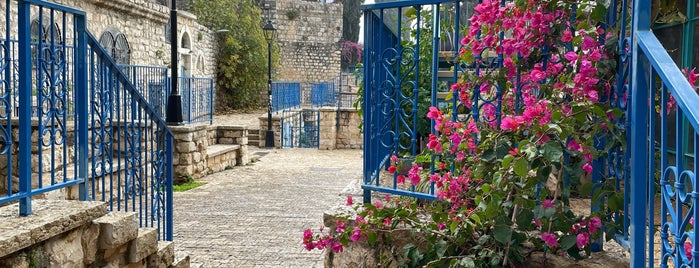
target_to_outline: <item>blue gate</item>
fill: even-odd
[[[31,215],[31,200],[33,196],[67,188],[65,199],[98,200],[108,202],[110,210],[133,211],[138,213],[141,226],[159,228],[159,239],[172,240],[172,134],[158,113],[86,29],[86,14],[82,11],[39,0],[5,0],[2,8],[5,12],[4,31],[0,37],[0,54],[3,60],[0,70],[0,116],[2,123],[0,127],[0,174],[4,177],[0,182],[0,205],[19,200],[20,215]]]
[[[695,238],[696,230],[694,219],[699,213],[699,183],[695,180],[699,160],[694,156],[699,150],[699,98],[694,85],[690,84],[650,28],[652,16],[650,0],[634,1],[632,10],[628,1],[608,1],[606,23],[599,27],[618,30],[618,61],[616,83],[605,98],[609,105],[626,112],[628,116],[620,116],[615,123],[626,132],[619,133],[628,143],[624,146],[605,147],[605,136],[597,137],[597,147],[607,149],[609,154],[594,161],[595,170],[602,170],[593,181],[614,181],[612,194],[602,199],[615,204],[607,206],[608,221],[617,222],[616,240],[631,252],[631,267],[699,267],[699,244]],[[440,33],[441,7],[447,6],[471,9],[477,1],[424,0],[420,1],[400,1],[363,6],[365,31],[364,94],[365,145],[364,164],[364,201],[369,202],[373,191],[431,199],[435,198],[433,188],[416,189],[398,187],[395,177],[381,178],[391,155],[415,155],[419,150],[420,117],[415,113],[422,104],[417,80],[424,79],[430,80],[429,105],[435,106],[447,102],[453,107],[465,105],[438,92],[456,80],[462,71],[478,72],[482,68],[497,67],[499,55],[483,55],[480,64],[450,62],[447,46],[459,48],[459,26],[446,33]],[[412,15],[419,25],[421,10],[431,10],[433,19],[431,35],[424,37],[418,33],[410,37],[401,30],[407,28],[402,17],[410,7],[419,10]],[[499,99],[474,98],[473,111],[467,114],[453,114],[454,118],[466,118],[483,119],[479,111],[485,103],[499,109]],[[421,38],[429,39],[433,49],[426,58],[419,55]],[[450,25],[461,25],[461,12],[457,12]],[[686,11],[693,15],[695,1],[688,1]],[[632,21],[631,32],[626,31],[628,21]],[[451,69],[439,70],[445,62]],[[440,39],[446,39],[453,43],[442,43]],[[420,60],[427,60],[428,64],[420,64]],[[500,120],[497,116],[488,120]],[[661,243],[648,242],[657,240]]]

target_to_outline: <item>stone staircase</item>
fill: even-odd
[[[260,130],[258,129],[248,129],[248,145],[253,146],[259,147],[260,143]]]
[[[0,208],[0,226],[5,232],[0,239],[0,267],[122,267],[189,268],[189,255],[175,256],[174,242],[158,241],[158,232],[156,228],[140,228],[136,212],[107,212],[107,204],[100,202],[53,200],[33,200],[34,214],[26,217],[19,217],[15,215],[18,208],[16,204]]]

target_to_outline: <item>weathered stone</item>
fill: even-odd
[[[579,261],[575,261],[565,257],[549,254],[544,255],[542,252],[533,252],[522,267],[525,268],[537,268],[541,267],[560,268],[566,267],[567,268],[622,268],[629,267],[630,263],[627,257],[603,251],[604,252],[599,252],[593,253],[591,258],[584,259]]]
[[[165,241],[158,241],[158,246],[157,244],[158,249],[156,253],[150,255],[147,259],[148,267],[167,267],[171,265],[174,261],[175,252],[174,249],[174,243]]]
[[[177,152],[182,153],[187,153],[195,151],[197,148],[195,142],[184,142],[176,144]]]
[[[111,249],[126,244],[127,242],[136,238],[138,234],[138,227],[137,214],[134,212],[120,212],[114,211],[94,221],[100,225],[100,229],[99,244],[101,249]]]
[[[131,241],[129,247],[127,258],[128,263],[135,263],[140,262],[150,255],[157,251],[158,241],[158,232],[156,228],[141,228],[139,230],[137,239]]]
[[[66,236],[57,236],[47,241],[45,245],[45,249],[46,253],[49,257],[51,267],[81,267],[83,264],[83,259],[84,257],[82,243],[81,244],[82,237],[82,233],[80,229],[69,232]]]
[[[168,268],[189,268],[190,266],[190,259],[189,255],[176,259],[172,265]]]
[[[84,259],[83,260],[85,265],[91,264],[95,262],[97,258],[98,241],[100,228],[99,224],[91,223],[83,226],[82,231],[82,236],[81,240]]]
[[[41,242],[90,222],[106,213],[106,204],[101,202],[72,201],[60,200],[42,200],[34,199],[32,202],[33,214],[25,217],[18,217],[18,204],[16,204],[0,207],[0,257],[6,256],[37,243]]]

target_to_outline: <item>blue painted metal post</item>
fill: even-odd
[[[165,212],[166,222],[165,226],[166,232],[165,236],[167,241],[173,241],[173,230],[174,232],[173,223],[173,161],[173,139],[171,135],[166,135],[167,137],[165,141],[166,150],[165,154],[166,160],[166,201],[166,214]]]
[[[364,185],[369,184],[371,176],[370,171],[371,157],[375,157],[372,152],[373,147],[371,143],[371,139],[370,135],[373,135],[373,131],[365,131],[371,128],[370,114],[369,105],[370,100],[369,95],[371,90],[369,88],[369,81],[374,78],[369,76],[370,65],[370,60],[369,58],[370,54],[369,50],[373,48],[373,43],[369,34],[372,26],[370,23],[370,17],[373,14],[369,11],[364,11],[364,39],[365,45],[363,62],[364,66],[363,72],[364,74],[362,98],[363,98],[362,107],[363,113],[364,131],[363,140],[364,148],[363,169]],[[371,203],[371,190],[363,189],[363,203]]]
[[[86,18],[83,16],[75,16],[75,26],[77,37],[76,49],[74,54],[75,62],[75,84],[77,108],[76,114],[77,126],[77,162],[78,178],[83,181],[78,185],[79,193],[79,199],[83,201],[88,200],[88,185],[87,181],[88,173],[88,147],[89,143],[88,136],[88,123],[89,119],[88,108],[88,92],[87,79],[88,75],[87,60],[87,39]]]
[[[214,86],[213,79],[212,79],[210,80],[209,81],[209,105],[210,110],[209,113],[209,123],[211,124],[213,123],[214,103]]]
[[[630,248],[631,252],[630,267],[643,267],[645,263],[646,235],[645,237],[647,183],[648,169],[647,165],[648,153],[648,108],[649,89],[648,80],[648,63],[646,57],[644,57],[635,37],[641,31],[650,31],[650,10],[651,4],[649,0],[633,0],[632,35],[633,39],[632,50],[631,82],[632,98],[630,119],[631,123],[631,136],[630,147],[631,157],[630,161],[631,171],[630,193],[631,197],[630,203],[631,207],[630,212],[631,221],[630,226]]]
[[[30,4],[23,0],[18,0],[18,31],[19,45],[18,49],[19,57],[19,134],[19,191],[22,196],[19,201],[20,216],[26,216],[31,214],[31,186],[32,182],[31,169],[31,99],[32,75],[31,48],[30,43],[31,39],[30,26],[31,17]]]

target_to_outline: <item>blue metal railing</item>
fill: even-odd
[[[631,86],[635,90],[631,100],[630,119],[631,123],[630,158],[631,173],[630,190],[630,204],[628,208],[630,216],[630,229],[631,267],[640,267],[645,264],[649,267],[654,267],[657,262],[662,268],[672,264],[676,267],[699,267],[699,246],[695,236],[697,229],[692,221],[699,213],[699,186],[696,180],[697,167],[699,167],[699,158],[693,157],[699,150],[699,102],[695,87],[689,83],[670,56],[650,29],[650,1],[634,1]],[[646,243],[655,240],[658,235],[660,239],[658,256],[654,243]],[[676,108],[669,108],[670,96],[676,101]],[[691,145],[685,150],[682,142],[686,142]],[[670,151],[673,145],[676,151]],[[656,223],[659,227],[656,231]]]
[[[297,82],[272,82],[272,107],[271,111],[277,113],[284,110],[298,108],[301,104],[301,83]]]
[[[6,178],[0,181],[0,205],[19,200],[20,215],[30,215],[32,196],[75,186],[78,191],[65,191],[68,198],[106,201],[111,210],[138,212],[141,226],[158,227],[160,239],[172,240],[172,134],[158,114],[86,29],[86,15],[82,11],[39,0],[5,0],[5,31],[0,42],[0,54],[3,60],[0,71],[0,172]],[[38,18],[38,25],[45,25],[32,32],[30,25],[33,18]],[[16,49],[10,40],[17,40]]]
[[[180,91],[182,96],[183,114],[183,120],[188,123],[206,122],[213,123],[213,118],[214,104],[213,99],[214,93],[213,78],[184,77],[180,77]]]
[[[111,210],[138,212],[140,225],[144,227],[157,227],[161,239],[172,240],[172,172],[173,134],[159,115],[131,82],[92,35],[87,33],[87,40],[89,51],[86,61],[90,69],[85,80],[89,85],[89,105],[81,106],[78,115],[83,115],[90,120],[90,151],[82,161],[90,161],[89,179],[91,188],[89,192],[91,199],[108,202]]]
[[[333,105],[335,102],[335,94],[336,96],[335,83],[331,81],[330,82],[316,83],[310,83],[311,91],[311,107],[320,107],[329,105]]]

